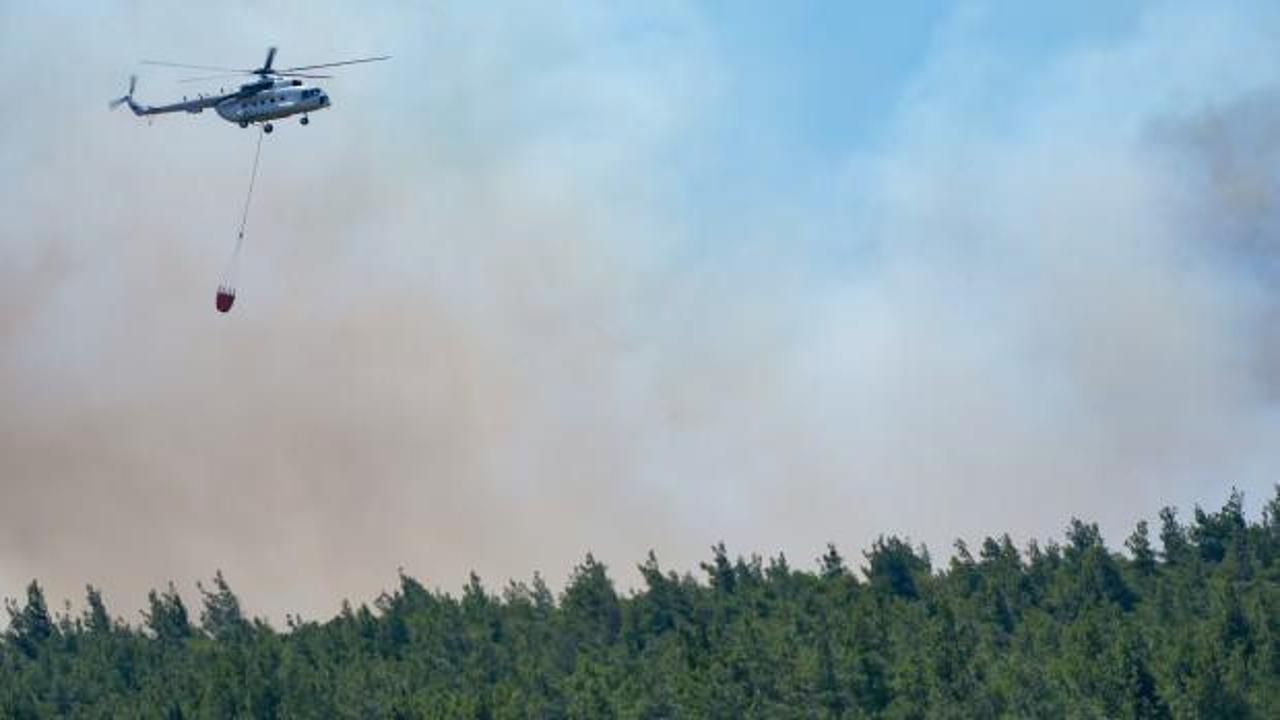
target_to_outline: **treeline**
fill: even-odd
[[[36,582],[23,599],[7,601],[9,623],[0,652],[0,717],[261,718],[934,718],[1280,718],[1280,489],[1279,485],[1256,523],[1247,518],[1238,492],[1218,511],[1195,510],[1185,523],[1169,507],[1161,512],[1156,539],[1144,521],[1124,543],[1125,553],[1106,546],[1096,525],[1072,519],[1061,542],[1017,548],[1007,536],[987,538],[976,549],[959,542],[945,567],[934,567],[926,551],[896,537],[881,538],[854,567],[831,546],[812,569],[794,568],[786,558],[732,557],[721,544],[697,576],[664,570],[652,554],[640,565],[642,588],[620,595],[602,565],[588,554],[557,597],[538,577],[492,592],[474,575],[459,597],[431,590],[402,574],[397,590],[321,623],[290,618],[283,632],[246,615],[221,573],[200,589],[199,608],[190,608],[173,587],[152,594],[138,626],[112,617],[97,589],[89,588],[83,613],[51,613]]]

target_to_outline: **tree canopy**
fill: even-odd
[[[1159,512],[1158,548],[1147,522],[1140,522],[1120,552],[1108,547],[1097,525],[1071,518],[1060,543],[1017,545],[1006,535],[987,537],[974,553],[961,541],[942,568],[909,539],[887,535],[876,540],[855,568],[830,544],[809,569],[793,567],[787,558],[735,557],[719,543],[696,575],[664,569],[652,552],[639,566],[641,586],[621,593],[603,563],[588,553],[556,595],[539,576],[492,591],[474,573],[459,596],[431,589],[402,572],[394,589],[323,622],[289,617],[283,630],[247,616],[222,572],[198,587],[199,610],[190,610],[174,585],[151,592],[136,624],[112,616],[100,591],[90,585],[82,614],[51,612],[38,582],[5,603],[9,620],[0,648],[0,717],[596,718],[914,718],[935,717],[1280,718],[1280,485],[1256,521],[1249,521],[1239,492],[1215,512],[1196,507],[1185,524],[1171,507]]]

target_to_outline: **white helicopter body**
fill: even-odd
[[[264,132],[272,132],[271,120],[302,114],[301,124],[308,124],[308,113],[331,107],[329,95],[319,87],[306,85],[300,78],[327,78],[332,76],[304,74],[302,70],[384,60],[390,56],[384,56],[332,63],[275,70],[270,68],[276,52],[274,47],[269,49],[265,64],[260,68],[249,70],[237,70],[151,61],[143,61],[148,64],[201,69],[225,70],[236,75],[244,74],[257,75],[257,79],[241,85],[236,91],[186,98],[179,102],[154,106],[141,104],[135,101],[136,77],[131,77],[128,94],[111,102],[110,108],[126,103],[134,115],[143,116],[181,112],[198,113],[212,107],[222,119],[244,127],[261,122]],[[208,78],[193,78],[192,80],[212,79],[220,76]]]

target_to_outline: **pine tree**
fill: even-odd
[[[833,543],[828,543],[826,552],[819,558],[820,574],[825,580],[833,580],[848,574],[848,569],[845,564],[844,558],[838,551],[836,547]]]
[[[217,570],[213,581],[214,585],[211,591],[198,582],[197,587],[203,598],[203,609],[201,615],[201,626],[205,633],[218,640],[244,640],[250,630],[250,625],[243,616],[238,598],[234,595],[220,570]]]
[[[605,566],[588,553],[583,563],[575,567],[561,599],[560,605],[571,633],[577,642],[599,645],[612,643],[617,639],[621,628],[622,615],[619,600]]]
[[[874,542],[871,550],[863,553],[869,564],[863,569],[872,587],[888,594],[908,599],[916,599],[919,594],[918,584],[921,577],[927,576],[930,570],[929,563],[923,552],[919,556],[908,542],[894,536],[886,538],[882,536]]]
[[[45,644],[55,633],[55,625],[49,613],[43,591],[36,580],[32,580],[26,591],[26,603],[20,607],[15,601],[6,601],[6,608],[10,617],[10,622],[6,637],[8,641],[26,656],[34,658]]]
[[[159,594],[153,589],[148,594],[149,609],[143,612],[145,623],[157,639],[168,642],[179,642],[189,638],[194,634],[186,607],[171,581],[165,593]]]
[[[1140,576],[1148,576],[1155,572],[1156,564],[1156,557],[1150,542],[1148,523],[1144,520],[1140,520],[1133,534],[1126,540],[1125,544],[1133,557],[1133,567]]]
[[[1185,528],[1178,522],[1176,509],[1171,507],[1165,507],[1159,513],[1162,523],[1160,537],[1163,548],[1162,554],[1164,561],[1168,564],[1178,564],[1186,561],[1188,557],[1190,546]]]
[[[84,625],[90,633],[99,634],[109,634],[113,629],[113,623],[107,611],[100,591],[89,584],[86,588],[86,608],[83,620]]]

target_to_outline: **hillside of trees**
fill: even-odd
[[[89,587],[83,612],[51,612],[37,582],[7,604],[9,622],[0,651],[0,717],[275,718],[987,718],[1280,718],[1280,490],[1279,485],[1257,520],[1247,518],[1238,492],[1217,512],[1197,508],[1184,519],[1167,507],[1154,530],[1143,521],[1119,549],[1106,545],[1095,524],[1071,520],[1062,541],[1017,548],[1007,536],[988,538],[975,548],[958,542],[949,562],[935,567],[927,551],[897,537],[883,537],[853,563],[834,548],[800,568],[786,558],[733,557],[721,544],[693,575],[664,569],[652,554],[639,566],[644,581],[633,592],[619,593],[602,564],[587,555],[557,596],[538,577],[491,590],[473,575],[460,596],[434,591],[402,574],[395,590],[321,623],[290,618],[283,630],[247,616],[220,573],[191,605],[171,587],[149,595],[148,607],[134,624],[113,616],[99,591]]]

